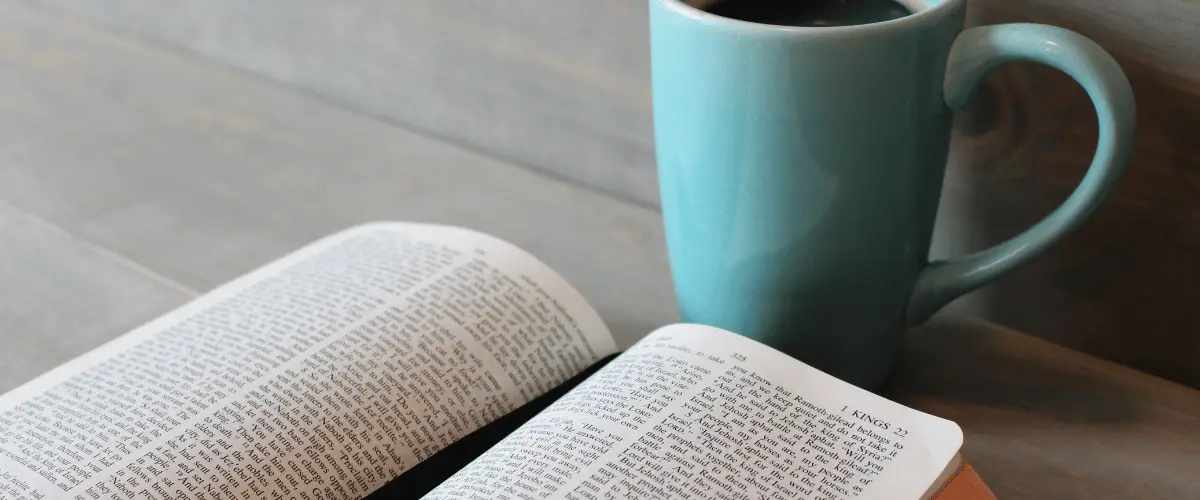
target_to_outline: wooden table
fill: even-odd
[[[965,430],[965,454],[1000,498],[1058,499],[1079,498],[1200,499],[1200,392],[1081,354],[990,323],[965,319],[939,319],[911,333],[896,375],[885,394],[912,407],[956,421]]]
[[[324,234],[371,219],[414,220],[465,225],[498,235],[525,247],[562,272],[594,302],[624,345],[675,317],[658,213],[653,205],[540,173],[504,156],[482,154],[471,144],[336,105],[289,85],[191,55],[186,50],[148,43],[27,2],[0,1],[0,341],[0,391],[6,390],[217,285]],[[946,317],[913,332],[889,396],[960,423],[967,432],[966,455],[1002,498],[1200,498],[1200,392],[982,322]]]

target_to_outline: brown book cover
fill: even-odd
[[[932,500],[996,500],[995,496],[968,462],[963,461],[960,468],[938,492],[933,495]]]

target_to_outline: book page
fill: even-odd
[[[360,498],[441,448],[545,392],[617,349],[597,314],[574,289],[542,263],[513,246],[492,237],[457,228],[408,224],[371,224],[331,236],[218,289],[185,306],[0,397],[0,498],[15,500],[50,498],[99,499]]]
[[[962,433],[954,423],[912,410],[845,383],[753,341],[719,329],[695,325],[673,325],[653,333],[425,497],[429,500],[509,500],[539,498],[582,500],[642,498],[789,500],[804,499],[864,499],[919,500],[951,461],[962,445]]]

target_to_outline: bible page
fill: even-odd
[[[176,310],[0,397],[0,499],[92,499],[359,498],[379,487],[424,458],[552,388],[617,349],[601,319],[576,290],[537,259],[503,241],[461,228],[378,222],[330,236],[217,289]]]
[[[426,496],[427,500],[506,500],[550,498],[572,500],[645,499],[725,500],[870,499],[919,500],[952,460],[963,443],[961,431],[955,423],[904,407],[839,380],[758,343],[726,331],[698,325],[672,325],[651,334]]]

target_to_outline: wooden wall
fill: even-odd
[[[416,131],[646,206],[657,206],[651,131],[645,0],[254,0],[111,0],[104,2],[26,0],[237,68]],[[1133,164],[1112,198],[1078,234],[1028,267],[955,305],[955,311],[976,314],[1068,346],[1200,388],[1200,275],[1200,52],[1200,2],[1189,0],[972,0],[972,23],[1030,21],[1061,25],[1091,36],[1116,54],[1131,76],[1138,99],[1140,128]],[[937,254],[958,253],[1014,235],[1045,214],[1066,197],[1081,176],[1095,145],[1096,119],[1082,91],[1061,74],[1028,65],[1012,65],[995,74],[973,107],[960,117],[936,244]]]
[[[657,205],[650,112],[647,7],[643,0],[108,0],[99,3],[68,0],[28,0],[254,73],[411,129],[649,205]]]
[[[1200,2],[1180,0],[1126,1],[990,0],[974,2],[971,23],[1038,22],[1063,26],[1092,37],[1117,56],[1130,78],[1137,98],[1139,127],[1133,160],[1113,196],[1081,230],[1057,248],[986,290],[978,311],[987,318],[1062,344],[1194,386],[1200,386],[1200,263]],[[1036,65],[1020,64],[1001,69],[990,79],[988,91],[960,121],[953,167],[974,196],[966,203],[980,240],[995,241],[1015,234],[1046,214],[1066,197],[1082,176],[1094,150],[1097,135],[1095,115],[1085,93],[1066,76]]]

